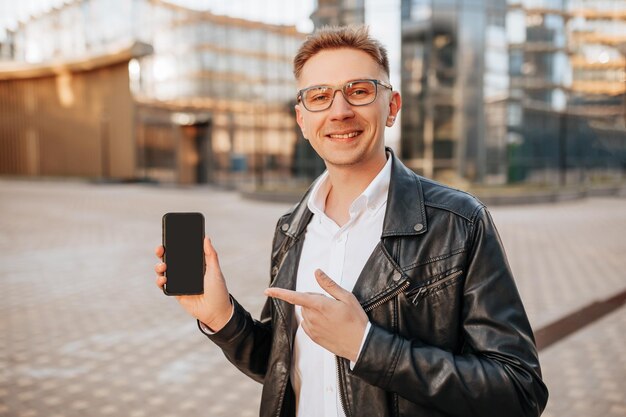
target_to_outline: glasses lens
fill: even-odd
[[[344,87],[344,93],[346,98],[350,104],[355,105],[364,105],[369,104],[375,100],[376,96],[376,84],[372,81],[357,81],[348,83]]]
[[[320,87],[315,87],[305,90],[302,95],[302,100],[306,108],[312,111],[323,110],[329,107],[333,100],[333,90],[331,87],[323,86],[318,86]]]
[[[370,104],[376,99],[377,87],[375,81],[363,80],[346,83],[342,88],[345,99],[352,105],[359,106]],[[301,99],[305,107],[310,111],[321,111],[329,108],[333,101],[336,90],[330,86],[317,86],[303,90]]]

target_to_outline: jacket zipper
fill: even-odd
[[[394,290],[383,296],[379,299],[371,304],[363,307],[365,312],[370,311],[378,307],[387,302],[406,289],[410,284],[409,280],[407,279],[399,286],[394,289]]]
[[[406,290],[410,286],[410,282],[407,278],[403,283],[390,292],[369,305],[363,307],[365,312],[370,311],[384,304],[392,299],[400,293]],[[341,406],[346,417],[349,417],[345,403],[342,386],[343,386],[343,371],[340,359],[337,355],[335,355],[339,394]],[[420,287],[415,296],[413,296],[412,300],[414,304],[416,299],[425,291],[431,288],[445,283],[460,275],[463,271],[459,270],[442,279],[430,284]]]
[[[344,403],[344,399],[342,387],[343,379],[343,370],[341,364],[340,359],[336,354],[335,356],[336,361],[337,383],[338,385],[340,403],[345,417],[349,417],[349,415],[347,411],[347,409]]]
[[[454,272],[442,279],[436,281],[430,284],[420,287],[415,295],[411,297],[411,302],[415,305],[419,303],[418,297],[422,294],[427,290],[436,286],[441,285],[453,279],[462,274],[463,270],[459,270]]]
[[[386,294],[371,304],[365,307],[363,307],[365,312],[371,311],[373,309],[378,307],[392,299],[397,295],[405,290],[411,283],[406,279],[403,283],[390,292]],[[335,355],[336,362],[337,382],[338,386],[340,403],[345,416],[350,417],[350,416],[345,405],[345,401],[342,388],[344,384],[343,373],[343,367],[339,357]]]

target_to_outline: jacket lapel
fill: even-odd
[[[392,162],[392,169],[387,202],[387,206],[383,226],[382,238],[393,236],[406,236],[422,234],[427,231],[427,223],[422,186],[418,176],[412,171],[407,168],[393,153],[388,147],[387,149],[393,159]]]
[[[392,158],[392,169],[386,210],[380,242],[374,249],[358,278],[354,288],[353,293],[362,305],[366,305],[386,294],[394,291],[405,282],[406,277],[402,272],[402,268],[394,259],[397,241],[394,237],[407,236],[415,236],[426,232],[427,225],[422,187],[418,176],[403,165],[395,156],[389,147],[388,150]]]

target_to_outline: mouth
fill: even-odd
[[[326,137],[330,138],[331,139],[351,139],[355,137],[356,137],[362,133],[362,131],[351,131],[349,132],[340,132],[327,134]]]

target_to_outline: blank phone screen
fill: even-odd
[[[203,242],[204,236],[204,216],[200,213],[168,213],[163,216],[163,245],[165,249],[164,260],[167,266],[165,274],[167,281],[165,288],[165,294],[172,295],[199,294],[203,293],[204,260]]]

